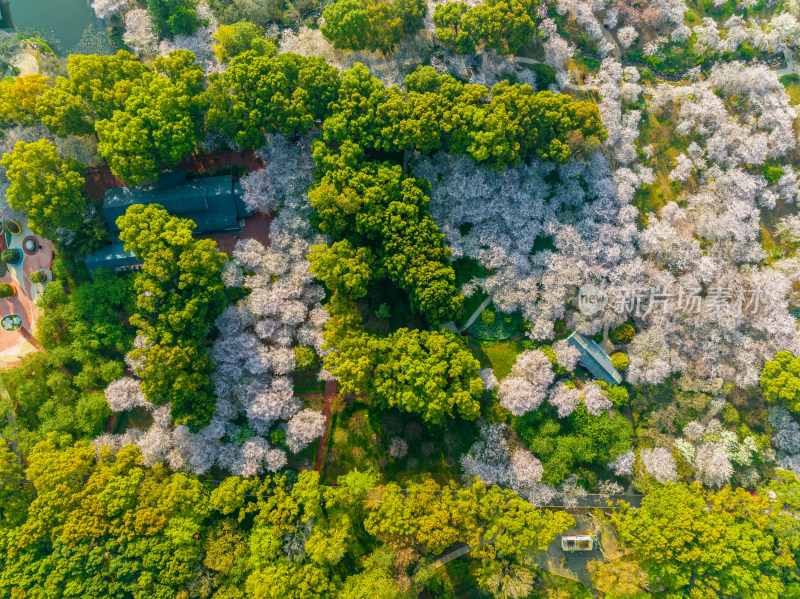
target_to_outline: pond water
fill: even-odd
[[[73,53],[85,54],[92,53],[111,53],[111,47],[107,37],[104,22],[96,17],[87,0],[10,0],[11,17],[14,25],[18,31],[23,32],[30,30],[38,31],[49,42],[56,53],[63,56]]]

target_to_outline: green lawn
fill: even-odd
[[[512,340],[498,343],[483,343],[477,344],[469,341],[468,345],[473,354],[479,361],[482,368],[492,367],[498,379],[501,379],[509,374],[516,358],[524,349],[521,340]]]

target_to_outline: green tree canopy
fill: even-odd
[[[164,38],[179,34],[191,34],[196,31],[200,23],[195,12],[196,0],[147,0],[148,11],[159,37]]]
[[[540,459],[544,468],[542,480],[551,485],[557,485],[578,468],[594,465],[604,466],[629,449],[633,438],[633,428],[629,420],[620,414],[605,412],[599,416],[590,415],[582,403],[566,418],[558,418],[555,409],[550,406],[544,406],[513,419],[513,425],[524,445]]]
[[[11,207],[26,214],[31,230],[46,239],[59,240],[59,228],[77,232],[83,228],[87,202],[83,193],[84,180],[80,165],[76,162],[64,159],[60,154],[55,144],[43,138],[36,142],[29,143],[18,141],[12,153],[3,155],[0,163],[6,170],[6,175],[10,183],[6,196]]]
[[[410,294],[412,307],[433,322],[441,322],[459,313],[464,299],[455,286],[455,275],[450,260],[450,250],[444,246],[444,237],[429,214],[428,183],[424,180],[402,175],[401,168],[384,163],[370,163],[355,167],[349,166],[356,163],[345,158],[338,168],[329,168],[319,183],[309,193],[309,199],[319,215],[320,229],[334,237],[351,236],[359,245],[371,247],[380,266],[379,273],[385,273],[396,284]]]
[[[157,180],[163,165],[174,166],[184,157],[194,152],[203,134],[202,127],[203,71],[194,63],[194,53],[181,50],[171,52],[168,57],[156,57],[154,65],[157,72],[144,74],[132,90],[122,110],[115,112],[111,118],[97,122],[96,127],[99,138],[98,151],[107,161],[113,173],[133,186],[149,179]]]
[[[13,124],[30,125],[38,120],[37,104],[39,97],[49,89],[50,78],[37,73],[15,77],[0,82],[0,128]]]
[[[121,50],[114,55],[69,55],[67,66],[68,78],[58,77],[54,86],[45,92],[37,102],[36,111],[43,124],[54,134],[64,138],[72,134],[79,135],[93,134],[95,121],[111,118],[116,110],[122,110],[134,86],[134,82],[150,71],[150,67],[140,62],[129,52]]]
[[[214,240],[198,240],[191,237],[195,225],[192,221],[172,216],[158,204],[132,205],[117,221],[126,250],[134,252],[143,262],[142,270],[135,283],[137,294],[136,312],[130,319],[148,343],[146,347],[133,350],[134,359],[144,359],[137,370],[142,380],[142,391],[150,402],[159,405],[170,402],[174,420],[196,430],[206,425],[213,415],[216,403],[209,377],[213,368],[201,343],[211,325],[225,306],[225,291],[220,272],[227,258],[217,250]]]
[[[396,407],[404,411],[418,413],[426,422],[433,423],[456,414],[473,421],[479,414],[479,400],[483,392],[483,385],[478,373],[479,365],[460,338],[447,330],[427,331],[400,329],[385,337],[370,335],[351,326],[345,335],[337,337],[336,324],[325,333],[329,346],[338,350],[328,355],[324,363],[339,379],[342,390],[346,393],[366,393],[369,399],[385,407]]]
[[[336,47],[350,50],[391,51],[404,35],[414,33],[423,27],[427,8],[426,3],[420,0],[337,0],[325,8],[323,15],[325,22],[321,29],[324,37]]]
[[[372,279],[375,259],[369,248],[363,247],[356,248],[347,239],[335,243],[331,246],[312,246],[309,258],[311,264],[310,269],[325,285],[330,290],[342,292],[353,299],[358,299],[365,296],[367,291],[367,286]]]
[[[523,44],[530,43],[536,34],[536,25],[534,21],[539,4],[539,0],[488,0],[471,8],[461,2],[447,2],[436,6],[432,20],[437,26],[436,35],[442,42],[453,47],[456,52],[463,54],[473,54],[479,45],[496,50],[502,54],[515,54]]]
[[[260,148],[266,143],[265,134],[278,132],[288,135],[306,131],[318,120],[324,119],[328,113],[328,106],[337,96],[339,84],[339,71],[320,58],[307,58],[287,52],[274,57],[256,54],[252,49],[233,58],[229,67],[224,73],[214,76],[207,92],[209,107],[206,126],[211,130],[217,130],[242,147]]]
[[[665,593],[672,596],[719,598],[749,596],[782,597],[785,591],[776,554],[775,539],[763,525],[764,519],[756,514],[769,507],[769,502],[755,498],[744,490],[726,488],[718,492],[704,491],[699,484],[688,486],[669,483],[646,495],[639,510],[625,510],[614,517],[620,539],[625,544],[634,548],[641,564],[650,577],[651,583],[666,586]]]
[[[215,42],[213,50],[219,61],[226,64],[233,58],[247,51],[252,50],[258,55],[271,56],[276,52],[276,45],[266,37],[262,28],[246,20],[242,20],[230,25],[221,25],[213,36]]]
[[[442,149],[454,154],[465,154],[493,169],[503,169],[529,157],[564,163],[573,157],[567,140],[578,131],[583,139],[593,138],[599,141],[607,137],[596,106],[588,102],[576,101],[567,95],[533,91],[530,86],[500,82],[489,90],[482,85],[463,84],[449,75],[440,75],[431,67],[420,67],[405,78],[406,91],[388,89],[362,65],[357,63],[343,75],[339,98],[331,107],[331,116],[324,122],[323,139],[328,148],[343,148],[348,141],[363,149],[374,148],[386,150],[417,150],[426,153]],[[316,154],[323,155],[319,147]]]
[[[800,358],[794,357],[790,351],[781,351],[776,354],[774,359],[765,363],[760,379],[761,386],[765,399],[772,403],[780,401],[786,408],[800,414]]]

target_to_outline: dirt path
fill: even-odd
[[[326,430],[318,445],[315,468],[316,472],[321,472],[323,466],[326,446],[330,430],[332,411],[332,403],[338,392],[338,383],[335,381],[325,381],[323,400],[323,411],[326,421]]]

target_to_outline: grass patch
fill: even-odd
[[[498,379],[502,379],[509,374],[516,358],[524,349],[522,345],[522,340],[514,340],[497,343],[477,342],[470,341],[467,345],[475,357],[480,363],[482,368],[492,367]]]
[[[795,105],[800,104],[800,82],[793,82],[786,86],[786,92],[789,97],[790,104]]]
[[[292,376],[295,393],[324,393],[324,382],[317,380],[317,370],[311,370],[313,371],[294,372]]]

